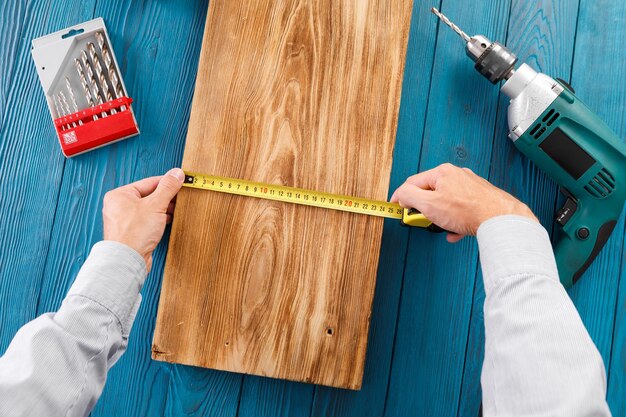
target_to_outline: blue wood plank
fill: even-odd
[[[278,417],[284,416],[295,417],[308,417],[311,412],[311,406],[313,398],[314,385],[261,377],[255,376],[246,376],[244,379],[237,417],[273,416]]]
[[[571,84],[576,90],[577,96],[623,137],[626,133],[623,108],[626,95],[626,63],[623,44],[615,43],[624,41],[626,32],[621,25],[607,24],[613,19],[623,19],[626,14],[626,6],[623,2],[611,1],[581,0],[577,31]],[[623,254],[624,222],[623,215],[608,242],[595,261],[578,283],[569,292],[571,297],[588,331],[603,357],[606,366],[610,366],[610,355],[613,338],[614,315],[616,307],[620,264]],[[603,67],[611,69],[602,72],[602,76],[598,77],[597,60],[602,60]]]
[[[0,3],[0,37],[3,41],[3,45],[0,49],[0,127],[7,109],[7,100],[15,73],[14,72],[16,61],[19,55],[20,47],[23,43],[20,36],[24,29],[27,8],[25,1],[8,2]]]
[[[0,100],[0,211],[3,220],[0,224],[0,313],[0,353],[4,351],[18,328],[35,317],[37,300],[47,254],[65,158],[61,154],[52,122],[30,53],[32,39],[91,17],[93,2],[66,1],[67,10],[58,9],[53,2],[7,2],[2,5],[2,36],[1,55],[5,60],[1,65]]]
[[[56,309],[93,243],[101,238],[101,202],[104,193],[114,187],[150,175],[158,174],[180,163],[191,101],[207,6],[207,1],[189,2],[185,4],[174,2],[127,2],[100,2],[95,14],[105,18],[127,87],[135,102],[134,107],[142,134],[138,137],[69,160],[65,171],[46,270],[46,278],[41,294],[40,311]],[[219,393],[221,402],[230,402],[230,409],[236,409],[240,386],[231,387],[233,377],[202,370],[187,370],[151,360],[150,350],[166,246],[164,242],[156,252],[152,271],[143,290],[143,303],[135,323],[128,350],[110,374],[104,393],[93,414],[98,415],[160,415],[169,409],[172,415],[182,414],[181,410],[193,410],[198,399],[188,388],[203,386],[203,396],[218,405],[214,394]],[[208,380],[202,385],[196,382],[201,379]],[[219,409],[214,415],[223,415]]]
[[[429,415],[448,416],[457,414],[470,315],[470,311],[477,265],[477,248],[473,239],[466,239],[454,245],[448,244],[443,236],[435,237],[411,230],[396,342],[386,412],[386,416]],[[497,91],[478,74],[471,70],[471,65],[464,53],[464,44],[449,28],[440,25],[438,36],[422,153],[419,170],[429,169],[445,161],[470,167],[480,175],[487,176],[491,152],[491,143],[496,115]],[[463,1],[445,0],[441,10],[471,33],[482,33],[493,39],[504,39],[509,13],[509,2],[491,1],[477,1],[469,9]]]
[[[484,354],[484,322],[483,307],[485,299],[485,294],[482,281],[482,273],[479,267],[476,279],[473,298],[469,333],[468,337],[462,383],[461,387],[458,414],[459,416],[474,417],[478,416],[482,400],[482,392],[480,384],[480,379]]]
[[[199,417],[209,416],[224,417],[236,417],[242,381],[241,375],[237,374],[181,365],[171,365],[172,375],[168,390],[166,409],[164,415],[170,417],[188,416]]]
[[[569,80],[573,54],[578,7],[577,1],[561,0],[544,0],[536,2],[514,0],[511,5],[507,44],[512,51],[517,54],[520,60],[543,72]],[[512,143],[507,137],[508,130],[507,115],[508,98],[501,94],[499,100],[493,148],[493,154],[489,178],[492,183],[510,192],[529,205],[550,232],[552,228],[557,190],[556,185],[515,149]],[[481,400],[480,375],[484,353],[484,336],[483,307],[485,295],[480,270],[474,290],[472,311],[459,410],[459,415],[473,417],[477,415]]]
[[[626,262],[622,259],[618,296],[610,361],[607,365],[608,387],[608,393],[607,397],[610,408],[615,416],[621,416],[626,415],[626,399],[624,395],[624,388],[626,385],[626,280]]]
[[[384,228],[376,290],[373,306],[366,364],[363,383],[361,391],[356,392],[320,387],[316,389],[312,415],[317,416],[379,416],[383,414],[389,377],[401,286],[407,247],[409,230],[394,221],[387,221]],[[390,193],[403,183],[405,179],[416,171],[420,154],[435,46],[436,26],[437,22],[429,11],[431,5],[421,1],[415,1],[413,7],[411,27],[403,81],[403,88],[390,185]]]
[[[574,63],[572,69],[572,83],[579,97],[622,137],[626,134],[623,106],[626,95],[626,63],[623,44],[616,43],[626,40],[626,31],[622,25],[608,24],[612,21],[622,21],[626,15],[626,5],[622,2],[581,0],[581,4],[576,41],[576,49]],[[617,299],[620,265],[623,259],[624,219],[623,214],[610,239],[596,260],[580,281],[569,292],[591,336],[601,353],[608,373],[609,381],[623,381],[626,370],[623,366],[623,357],[615,366],[611,360],[611,352],[614,343],[623,343],[614,337],[614,325],[616,308],[623,308],[623,298],[620,305]],[[624,410],[624,387],[616,383],[609,385],[609,405],[614,409],[614,415],[620,415],[616,410]],[[611,69],[602,72],[602,76],[598,78],[596,62],[601,58],[604,66]]]
[[[626,115],[624,111],[626,96],[626,63],[624,45],[626,41],[626,29],[622,23],[626,20],[626,2],[602,0],[597,1],[581,0],[574,64],[572,70],[572,83],[579,97],[614,129],[621,138],[626,137]],[[626,359],[624,348],[625,323],[623,319],[625,307],[623,263],[624,255],[624,215],[622,215],[611,238],[590,269],[570,293],[592,338],[602,354],[608,375],[608,402],[615,416],[626,414],[626,399],[624,395],[624,383],[626,379]],[[598,71],[596,62],[601,62],[606,71]],[[619,317],[614,326],[615,311]],[[621,270],[621,284],[618,277]],[[621,289],[618,297],[618,283]]]

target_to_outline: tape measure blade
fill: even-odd
[[[287,186],[263,183],[245,180],[186,172],[186,177],[183,185],[187,187],[269,200],[329,209],[388,218],[401,219],[403,210],[399,205],[392,203],[310,190]]]

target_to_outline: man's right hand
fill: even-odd
[[[525,216],[533,220],[538,221],[530,209],[524,204],[506,192],[494,186],[468,169],[459,167],[446,163],[435,168],[409,177],[404,184],[395,191],[391,199],[392,202],[397,202],[403,207],[417,209],[434,223],[449,232],[447,238],[449,242],[456,242],[468,235],[476,235],[479,226],[485,221],[493,217],[509,214]]]
[[[103,231],[104,239],[123,243],[138,252],[145,259],[147,271],[150,271],[152,263],[152,253],[162,238],[166,225],[171,222],[175,205],[175,197],[181,188],[186,174],[181,169],[176,168],[169,171],[163,176],[147,178],[110,191],[104,196],[103,211]]]

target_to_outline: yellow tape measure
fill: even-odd
[[[340,195],[279,185],[255,182],[246,180],[186,172],[185,180],[183,186],[193,188],[264,199],[336,210],[395,219],[400,219],[404,225],[427,228],[433,231],[439,231],[437,227],[416,210],[412,209],[404,209],[395,203],[365,199],[364,198]]]

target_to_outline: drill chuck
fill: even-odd
[[[466,53],[475,63],[475,69],[492,83],[495,84],[510,77],[513,73],[518,59],[508,48],[498,42],[492,42],[483,35],[477,35],[470,37],[444,15],[436,9],[432,7],[431,11],[443,21],[448,26],[454,30],[466,43]]]
[[[475,69],[492,83],[495,84],[503,80],[507,79],[513,74],[515,66],[518,60],[517,56],[497,41],[489,44],[483,53],[475,60]],[[466,48],[469,56],[470,52],[470,44],[472,41],[471,39]]]

